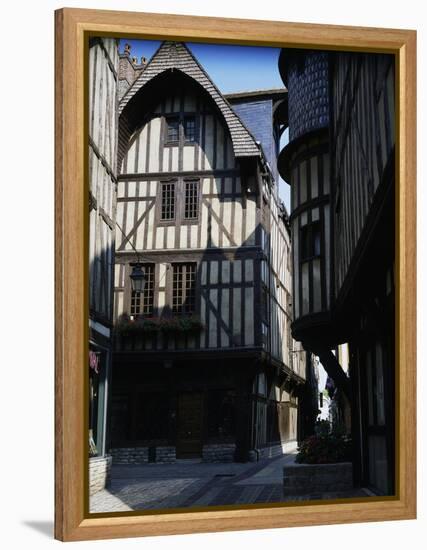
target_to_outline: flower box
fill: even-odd
[[[332,464],[301,464],[295,463],[283,466],[283,486],[284,496],[297,496],[310,495],[324,493],[337,493],[349,491],[353,490],[353,470],[351,461]]]
[[[204,326],[199,317],[194,315],[173,316],[161,317],[146,317],[140,316],[136,319],[132,319],[127,315],[122,315],[115,327],[116,332],[122,335],[145,334],[161,333],[168,334],[196,334],[203,330]]]

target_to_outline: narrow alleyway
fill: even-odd
[[[206,463],[190,460],[178,461],[173,464],[151,464],[113,467],[111,484],[109,488],[94,495],[90,501],[90,509],[91,513],[121,511],[165,509],[178,508],[269,503],[313,499],[349,498],[369,496],[364,490],[355,490],[346,494],[340,493],[317,494],[301,497],[285,497],[283,493],[283,465],[294,461],[295,454],[287,454],[276,458],[263,460],[257,463]]]

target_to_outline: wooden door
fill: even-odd
[[[203,395],[200,393],[192,393],[183,393],[179,395],[178,402],[178,422],[177,445],[177,458],[191,458],[200,457],[202,452],[202,436],[203,414]]]

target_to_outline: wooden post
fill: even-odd
[[[236,443],[235,462],[247,462],[249,459],[249,454],[251,438],[251,401],[252,379],[252,369],[250,369],[250,373],[243,373],[237,374],[236,379],[237,396],[236,397]]]
[[[318,356],[321,363],[325,369],[329,377],[333,379],[336,386],[341,389],[349,400],[351,402],[352,398],[350,381],[333,353],[328,349],[322,348],[324,349],[314,349],[310,351]]]

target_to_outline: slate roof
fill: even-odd
[[[251,90],[235,92],[224,94],[224,97],[229,101],[233,102],[234,100],[247,99],[254,99],[254,100],[267,98],[275,100],[283,99],[287,97],[287,89],[284,87],[280,88],[264,89],[255,90]]]
[[[151,80],[165,71],[173,69],[179,70],[192,78],[202,86],[216,104],[223,116],[230,132],[235,157],[247,157],[260,156],[261,152],[254,138],[227,101],[214,84],[206,72],[188,49],[185,44],[180,42],[164,41],[140,75],[122,98],[119,105],[119,114],[122,114],[132,97]]]

